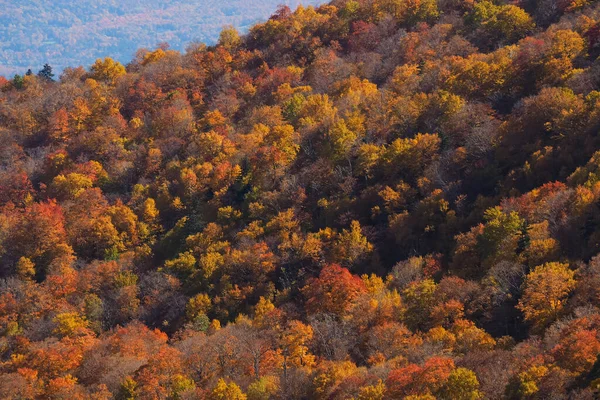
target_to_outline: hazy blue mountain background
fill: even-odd
[[[110,56],[124,63],[130,61],[138,48],[154,47],[161,42],[168,42],[173,49],[183,50],[190,42],[202,42],[210,44],[216,41],[223,26],[231,24],[243,31],[256,22],[267,19],[282,3],[293,9],[300,4],[306,5],[317,4],[319,0],[77,0],[9,0],[0,2],[0,75],[11,76],[16,73],[23,74],[29,67],[36,73],[47,61],[57,72],[68,66],[90,65],[96,58]]]

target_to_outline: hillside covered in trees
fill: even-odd
[[[600,393],[600,93],[600,3],[584,0],[501,2],[458,0],[337,0],[317,8],[281,9],[266,22],[252,27],[246,36],[224,29],[216,46],[192,46],[185,54],[164,48],[141,52],[126,66],[106,57],[87,68],[69,68],[54,82],[49,75],[17,77],[0,81],[0,392],[2,399],[291,399],[371,400],[394,399],[595,399]]]

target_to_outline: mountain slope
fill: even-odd
[[[192,46],[184,53],[164,48],[140,51],[126,66],[109,57],[86,68],[68,68],[58,81],[35,75],[0,81],[0,392],[4,398],[134,399],[591,399],[599,397],[600,323],[600,6],[599,2],[514,2],[409,0],[338,1],[316,8],[280,9],[268,21],[252,26],[245,37],[227,28],[214,46]]]

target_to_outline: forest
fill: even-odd
[[[356,400],[596,399],[600,391],[600,2],[585,0],[336,0],[318,7],[281,8],[265,22],[254,25],[244,36],[231,27],[222,30],[217,45],[192,45],[183,53],[164,46],[140,51],[126,66],[107,56],[87,67],[67,68],[57,77],[46,67],[41,73],[0,78],[0,395],[1,399]]]

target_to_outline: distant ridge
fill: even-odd
[[[0,75],[11,76],[24,73],[30,68],[36,72],[47,62],[58,72],[69,66],[90,65],[99,57],[110,56],[124,63],[132,58],[137,49],[145,47],[154,47],[157,43],[168,42],[173,49],[182,50],[191,42],[202,42],[211,44],[215,42],[223,26],[232,25],[244,31],[257,22],[268,18],[280,4],[294,8],[301,4],[308,5],[322,3],[318,0],[222,0],[218,1],[200,0],[150,0],[142,2],[138,0],[123,0],[118,2],[107,0],[82,0],[77,2],[69,0],[37,0],[28,2],[18,1],[7,2],[0,11]]]

